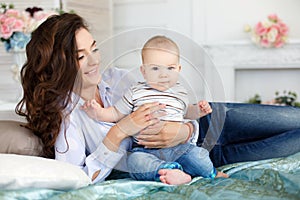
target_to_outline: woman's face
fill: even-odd
[[[76,40],[78,51],[78,58],[80,69],[79,68],[79,73],[81,73],[83,90],[84,89],[90,87],[96,86],[101,80],[100,67],[100,54],[98,49],[96,46],[96,42],[91,35],[86,29],[82,28],[77,31],[75,38],[76,36]]]

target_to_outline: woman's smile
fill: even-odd
[[[84,73],[85,74],[90,75],[94,75],[99,73],[99,67],[95,67],[97,68],[94,68],[89,71]]]

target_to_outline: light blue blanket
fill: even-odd
[[[44,189],[28,189],[24,190],[0,191],[0,199],[23,199],[21,200],[46,199],[54,200],[61,199],[79,200],[110,199],[172,199],[170,200],[179,199],[237,199],[241,200],[246,199],[263,199],[274,200],[291,199],[300,200],[300,153],[287,157],[260,161],[246,162],[223,166],[218,170],[223,170],[231,176],[227,179],[220,178],[212,180],[201,178],[194,178],[192,182],[186,185],[174,186],[167,185],[157,182],[135,181],[128,179],[122,179],[107,181],[76,190],[68,191],[63,191]]]

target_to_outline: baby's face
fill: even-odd
[[[178,80],[181,67],[179,64],[178,56],[174,53],[168,52],[161,50],[147,50],[144,54],[144,62],[142,66],[141,67],[141,71],[148,85],[153,88],[160,91],[164,91],[174,86]]]

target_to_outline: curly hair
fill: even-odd
[[[32,37],[26,48],[27,61],[21,69],[21,81],[23,89],[23,96],[15,110],[17,114],[25,117],[27,121],[26,128],[28,128],[43,141],[43,157],[54,158],[54,145],[61,128],[62,123],[67,115],[66,109],[71,101],[71,96],[79,67],[75,34],[77,30],[83,28],[88,30],[87,25],[81,17],[75,14],[64,13],[66,14],[51,16],[32,33]]]

